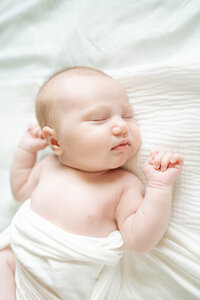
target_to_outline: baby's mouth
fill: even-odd
[[[130,146],[130,142],[128,141],[122,141],[122,142],[115,146],[111,148],[111,150],[116,151],[123,151],[127,150]]]

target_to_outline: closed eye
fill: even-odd
[[[107,121],[108,118],[97,118],[89,120],[92,122],[98,123],[102,123],[106,121]]]
[[[111,115],[105,114],[100,114],[92,116],[88,119],[91,121],[94,122],[104,122],[108,120],[110,116]]]
[[[122,115],[121,115],[123,119],[131,119],[135,116],[134,115],[132,107],[129,106],[128,109],[124,109],[124,111],[122,111]]]
[[[123,115],[122,118],[125,119],[132,119],[133,117],[133,115]]]

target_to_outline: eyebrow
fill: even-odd
[[[90,106],[88,109],[87,106],[85,110],[89,110],[88,111],[95,109],[99,109],[97,108],[102,109],[109,109],[110,107],[109,105],[103,104],[94,104],[91,109]],[[126,105],[122,105],[122,109],[129,109],[133,110],[133,108],[131,104],[124,104]]]
[[[100,104],[97,104],[93,105],[94,106],[88,108],[87,106],[85,109],[83,107],[83,113],[92,113],[93,111],[100,110],[108,110],[109,108],[109,106],[108,105]]]

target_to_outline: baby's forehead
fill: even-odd
[[[112,91],[117,89],[118,91],[119,89],[120,84],[110,77],[108,76],[97,73],[82,74],[70,72],[70,73],[66,72],[58,75],[49,82],[49,87],[55,91],[55,89],[60,89],[64,92],[68,93],[79,92],[79,91],[83,93],[93,93],[105,90],[111,89]]]
[[[78,68],[73,68],[61,71],[52,76],[49,80],[49,84],[55,84],[56,82],[59,83],[67,80],[70,81],[76,80],[77,81],[89,81],[93,79],[99,80],[104,79],[111,79],[111,77],[104,73],[98,70],[88,68],[80,67],[81,68],[76,67]]]
[[[111,78],[103,74],[95,72],[84,72],[80,73],[76,71],[76,73],[74,70],[70,71],[62,72],[54,76],[48,81],[46,83],[41,90],[42,90],[43,93],[47,93],[53,95],[60,91],[67,93],[72,93],[80,90],[84,90],[84,88],[87,84],[87,87],[92,86],[93,83],[98,81],[102,81],[112,80]]]
[[[78,72],[74,70],[70,70],[72,71],[62,72],[51,78],[47,83],[43,91],[47,95],[45,95],[52,103],[54,107],[57,106],[64,109],[67,106],[68,109],[78,106],[84,106],[90,98],[90,104],[93,98],[94,103],[100,98],[101,99],[109,98],[111,94],[116,96],[117,99],[120,95],[124,98],[125,93],[124,89],[119,82],[101,72],[85,71]]]
[[[59,85],[67,85],[69,89],[72,85],[72,87],[76,87],[78,88],[87,84],[90,85],[94,84],[93,83],[98,81],[99,83],[100,81],[107,82],[112,81],[114,80],[110,77],[106,75],[96,72],[86,72],[81,73],[70,71],[66,72],[61,73],[53,78],[52,79],[50,82],[50,84],[54,85],[58,84]]]

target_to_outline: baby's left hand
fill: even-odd
[[[151,153],[144,166],[144,172],[147,179],[150,184],[171,185],[172,185],[180,174],[182,169],[184,160],[182,155],[177,153],[166,152],[162,152],[157,150],[152,150]]]

